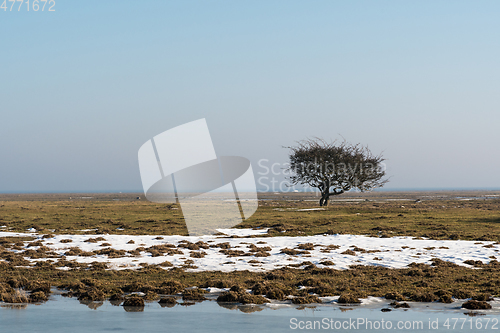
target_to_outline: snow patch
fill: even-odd
[[[197,237],[193,236],[123,235],[56,235],[52,238],[48,239],[37,233],[20,233],[0,231],[0,237],[11,236],[18,237],[27,236],[36,237],[35,241],[40,241],[51,250],[62,256],[72,247],[77,247],[83,251],[90,252],[110,247],[114,249],[128,251],[123,257],[111,258],[106,255],[78,256],[67,256],[65,260],[74,260],[81,263],[106,262],[109,268],[117,270],[142,268],[141,264],[160,264],[167,261],[173,265],[165,268],[188,266],[187,271],[220,271],[227,272],[240,270],[259,271],[267,271],[287,266],[292,264],[296,267],[310,263],[323,267],[338,269],[347,269],[353,265],[368,265],[392,268],[406,268],[412,262],[430,264],[436,258],[467,267],[473,267],[463,263],[467,260],[481,261],[486,264],[492,260],[500,258],[500,246],[494,242],[481,242],[471,241],[415,239],[408,237],[379,238],[360,235],[323,235],[292,237],[257,237],[266,234],[268,229],[220,229],[226,236],[210,235]],[[152,246],[170,244],[183,254],[153,256],[150,252],[142,251],[136,255],[127,253],[141,247],[147,248]],[[193,243],[201,241],[211,245],[208,249],[191,250],[177,245],[187,241]],[[220,247],[213,246],[226,242],[227,250],[242,251],[243,255],[229,257]],[[269,247],[268,256],[255,256],[256,252],[251,252],[252,246]],[[298,255],[289,255],[282,252],[285,248],[299,250]],[[314,245],[312,249],[300,250],[299,245],[309,243]],[[203,257],[191,257],[192,252],[205,252]],[[87,242],[91,238],[102,237],[106,240],[95,242]],[[43,259],[26,259],[34,263]],[[334,265],[320,264],[330,260]],[[108,242],[111,246],[101,246]],[[240,238],[230,238],[236,235]]]

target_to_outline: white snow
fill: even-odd
[[[324,208],[310,208],[306,209],[290,208],[282,209],[284,208],[275,208],[272,210],[277,211],[295,211],[299,212],[314,211],[321,211],[326,209]]]
[[[217,229],[217,231],[224,234],[228,236],[239,236],[241,237],[259,235],[263,235],[267,234],[268,230],[268,228],[265,228],[261,229]]]
[[[320,267],[328,267],[336,269],[347,269],[352,265],[377,265],[392,268],[404,268],[413,262],[431,264],[433,257],[467,267],[473,267],[463,263],[467,260],[479,260],[486,264],[495,258],[500,258],[500,244],[488,242],[417,239],[406,237],[381,238],[358,235],[325,235],[290,237],[257,237],[266,234],[267,229],[223,229],[218,230],[228,236],[160,236],[164,239],[158,239],[158,235],[56,235],[51,238],[42,238],[42,234],[28,233],[0,232],[0,237],[11,236],[31,236],[42,241],[44,245],[62,256],[70,247],[77,247],[84,251],[92,251],[107,248],[103,243],[109,243],[113,249],[131,251],[139,247],[147,248],[153,245],[172,244],[176,246],[183,241],[194,243],[202,241],[210,245],[228,242],[233,250],[240,250],[250,255],[230,257],[220,252],[220,247],[214,247],[194,251],[184,248],[176,248],[184,254],[166,255],[153,257],[151,253],[143,251],[137,257],[130,254],[117,258],[110,258],[106,255],[80,256],[67,256],[65,260],[74,260],[82,263],[107,262],[110,269],[132,269],[141,268],[140,263],[157,264],[168,261],[175,266],[185,265],[187,260],[192,260],[192,265],[198,268],[188,268],[189,271],[233,271],[238,270],[265,271],[286,266],[290,264],[298,264],[308,261]],[[289,255],[280,252],[283,248],[297,249],[297,245],[311,243],[315,245],[309,254]],[[270,257],[256,257],[248,251],[251,243],[259,247],[271,247]],[[356,250],[353,245],[373,253],[356,251],[356,255],[342,254],[346,249]],[[207,254],[202,258],[191,258],[190,253],[201,251]],[[332,250],[328,253],[324,252],[327,245],[339,245],[338,249]],[[101,236],[106,240],[93,243],[84,241]],[[319,262],[333,261],[334,266],[325,266]],[[71,242],[60,243],[64,239],[71,239]],[[33,262],[46,259],[27,259]],[[239,236],[233,239],[229,236]]]

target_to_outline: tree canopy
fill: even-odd
[[[345,141],[339,143],[335,141],[330,143],[320,139],[310,139],[298,142],[297,146],[289,147],[290,151],[289,155],[290,163],[288,170],[290,175],[288,178],[292,185],[308,185],[319,190],[321,194],[320,206],[327,206],[330,195],[338,195],[354,189],[364,192],[383,186],[388,180],[383,178],[385,174],[383,162],[384,158],[380,155],[376,156],[372,154],[368,147],[360,144],[352,144]]]

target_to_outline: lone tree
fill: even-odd
[[[310,139],[299,142],[296,147],[286,147],[291,150],[289,156],[290,160],[289,173],[289,179],[292,185],[300,184],[318,188],[321,194],[320,206],[327,206],[330,196],[341,194],[352,189],[356,189],[362,192],[383,186],[389,180],[383,180],[385,173],[382,163],[384,160],[381,155],[377,156],[373,155],[367,147],[359,144],[351,144],[345,141],[339,144],[335,142],[329,143],[321,139]]]

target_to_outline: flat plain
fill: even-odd
[[[378,296],[399,301],[436,301],[447,302],[472,298],[482,302],[500,294],[500,264],[493,255],[487,260],[470,260],[461,265],[432,256],[432,260],[425,263],[415,261],[402,268],[393,268],[383,265],[353,263],[348,269],[342,269],[334,262],[311,262],[308,258],[320,245],[311,243],[300,244],[293,248],[280,248],[279,252],[265,245],[279,238],[296,239],[318,235],[363,235],[389,242],[408,235],[412,239],[467,241],[494,252],[500,241],[500,191],[437,191],[433,192],[394,192],[348,193],[334,198],[328,207],[318,207],[318,198],[312,193],[295,193],[259,194],[259,210],[249,219],[238,225],[236,229],[263,231],[255,235],[236,236],[218,235],[220,241],[215,243],[179,241],[175,244],[139,244],[130,251],[116,249],[108,242],[112,235],[121,236],[155,235],[159,243],[170,235],[187,236],[180,205],[150,203],[140,194],[20,194],[0,195],[0,251],[0,291],[4,302],[44,301],[51,292],[51,287],[57,287],[82,301],[101,301],[109,297],[117,299],[130,298],[132,292],[141,292],[144,299],[153,300],[170,294],[187,301],[203,299],[207,288],[226,288],[220,300],[244,303],[262,303],[270,300],[300,303],[318,303],[321,297],[340,296],[338,302],[353,303],[368,296]],[[291,263],[275,269],[256,270],[195,270],[194,260],[203,260],[208,251],[219,251],[231,260],[244,260],[258,267],[267,257],[280,256]],[[114,258],[134,258],[161,258],[159,262],[141,264],[133,269],[115,269],[107,262]],[[350,257],[365,253],[377,255],[378,249],[365,250],[360,243],[340,254]],[[334,244],[322,244],[321,251],[327,253],[345,250]],[[71,244],[71,237],[77,237],[90,246],[87,251]],[[237,239],[240,243],[235,247],[230,239]],[[197,294],[188,287],[199,286]],[[59,249],[57,244],[66,242],[66,247]],[[182,258],[182,265],[171,263]],[[242,251],[241,244],[248,245]]]

